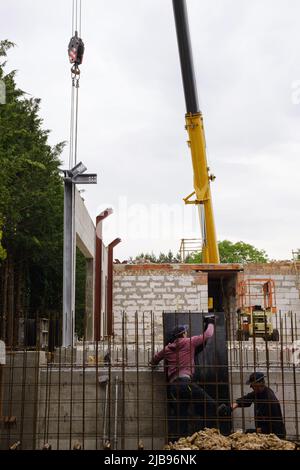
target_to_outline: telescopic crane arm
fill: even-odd
[[[186,127],[189,137],[188,144],[191,150],[192,161],[194,177],[194,192],[187,196],[184,200],[186,204],[195,204],[198,206],[202,236],[202,263],[220,263],[219,256],[214,219],[210,186],[210,181],[214,181],[214,176],[209,174],[209,169],[207,165],[206,148],[202,114],[199,108],[193,61],[187,14],[186,0],[173,0],[173,5],[182,76],[186,106]],[[190,199],[195,196],[194,200]]]

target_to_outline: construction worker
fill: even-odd
[[[253,391],[235,401],[231,406],[232,410],[243,407],[250,407],[254,402],[255,430],[249,429],[245,432],[258,432],[266,434],[274,433],[280,438],[284,439],[286,435],[285,425],[284,424],[280,404],[274,393],[270,388],[266,386],[264,373],[260,372],[254,372],[249,377],[246,383],[251,387]]]
[[[150,366],[156,366],[163,358],[167,372],[168,388],[168,395],[175,418],[170,423],[169,434],[175,440],[182,436],[188,436],[188,418],[190,405],[193,405],[195,415],[199,418],[199,424],[198,429],[204,427],[200,419],[207,418],[216,419],[217,412],[216,403],[200,386],[192,381],[195,369],[195,351],[209,339],[213,336],[215,319],[214,315],[210,315],[204,318],[204,333],[197,336],[188,337],[188,329],[187,325],[180,325],[174,328],[170,342],[159,352],[155,355],[150,362]],[[206,421],[206,426],[209,427]]]

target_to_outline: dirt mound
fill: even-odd
[[[297,446],[295,443],[280,439],[274,434],[260,434],[252,433],[246,434],[240,431],[234,433],[228,436],[224,436],[216,429],[211,429],[205,428],[205,430],[194,433],[192,436],[181,438],[175,443],[171,443],[163,448],[166,450],[296,450]]]

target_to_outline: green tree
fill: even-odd
[[[2,244],[2,240],[3,234],[1,229],[2,225],[2,222],[0,218],[0,262],[5,259],[7,254],[6,255],[6,251],[3,247]]]
[[[293,253],[294,260],[299,261],[300,259],[300,249],[298,249],[294,252]]]
[[[157,257],[152,251],[151,255],[150,253],[142,253],[138,255],[134,258],[130,257],[130,261],[134,263],[141,263],[146,262],[158,264],[168,263],[169,264],[176,263],[180,263],[180,254],[174,255],[172,251],[171,250],[166,254],[161,252]]]
[[[51,147],[48,143],[49,131],[42,128],[42,120],[39,116],[40,99],[27,98],[25,93],[16,86],[15,79],[16,71],[5,74],[5,61],[0,66],[0,80],[4,80],[6,87],[6,105],[0,105],[0,217],[2,223],[2,244],[8,256],[1,264],[0,273],[0,296],[1,334],[8,342],[12,342],[11,333],[17,331],[18,315],[34,315],[38,312],[44,315],[49,311],[61,311],[62,273],[63,210],[63,183],[59,173],[60,157],[64,143]],[[12,43],[3,40],[0,44],[0,56],[5,57]]]
[[[241,241],[234,243],[227,240],[223,240],[218,243],[220,258],[220,263],[239,263],[243,264],[248,263],[264,263],[268,262],[268,256],[265,250],[260,250],[254,247],[253,245],[245,243]],[[188,263],[202,263],[202,254],[199,252],[190,255],[187,260]]]

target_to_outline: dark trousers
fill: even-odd
[[[181,378],[174,382],[168,385],[169,426],[169,440],[177,440],[179,437],[188,436],[190,432],[194,432],[207,427],[216,427],[217,405],[215,400],[211,397],[198,385],[192,382],[187,378]]]

